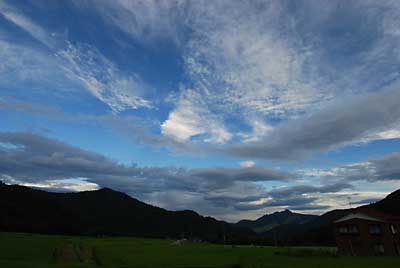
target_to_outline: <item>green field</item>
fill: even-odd
[[[57,236],[11,233],[0,233],[0,268],[65,267],[109,267],[154,268],[163,267],[167,268],[184,267],[201,268],[210,267],[250,267],[254,268],[269,267],[293,267],[298,268],[305,267],[309,268],[316,267],[346,267],[379,268],[400,267],[400,257],[336,257],[332,253],[336,249],[330,248],[285,248],[242,246],[235,247],[202,243],[187,243],[179,245],[173,245],[173,241],[167,240],[129,238],[96,238]]]

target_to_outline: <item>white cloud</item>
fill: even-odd
[[[9,181],[14,184],[18,184],[29,187],[41,188],[47,190],[45,189],[64,191],[72,191],[76,192],[83,191],[91,191],[99,189],[99,187],[96,183],[87,182],[83,180],[73,179],[75,180],[66,179],[68,180],[63,180],[57,181],[51,180],[40,183],[26,183],[22,181],[14,180]]]
[[[63,64],[61,65],[67,76],[72,80],[81,82],[83,86],[97,98],[108,105],[114,112],[119,112],[128,109],[136,109],[142,107],[151,108],[151,103],[138,95],[144,94],[149,87],[136,75],[125,75],[110,61],[101,54],[94,48],[90,46],[79,47],[68,44],[67,48],[56,53],[56,56],[60,58]]]
[[[400,129],[398,128],[392,128],[394,129],[390,129],[379,132],[372,136],[366,139],[367,141],[370,140],[377,140],[394,139],[399,139],[400,137]]]
[[[282,5],[277,2],[270,2],[262,6],[259,10],[250,2],[221,2],[205,5],[199,4],[194,7],[195,13],[202,15],[192,19],[194,33],[185,55],[186,65],[189,73],[200,89],[210,91],[209,102],[215,105],[221,106],[223,110],[230,112],[237,109],[242,113],[250,113],[254,112],[266,115],[285,116],[302,111],[315,102],[331,98],[330,94],[324,94],[326,89],[316,87],[315,81],[307,79],[303,75],[304,62],[310,57],[311,50],[298,44],[293,44],[289,34],[297,35],[295,31],[290,24],[280,24],[280,18],[285,14]]]
[[[55,41],[45,30],[30,19],[21,13],[17,10],[3,2],[0,2],[0,12],[5,18],[19,27],[23,29],[27,32],[34,38],[43,44],[49,47],[54,47]]]
[[[24,82],[35,85],[39,88],[51,88],[57,90],[68,88],[74,88],[85,89],[95,97],[109,106],[113,112],[119,112],[128,109],[136,109],[141,107],[152,108],[151,102],[142,97],[150,87],[135,74],[124,73],[113,63],[92,46],[81,44],[74,45],[62,37],[49,32],[16,9],[1,2],[0,7],[0,13],[8,20],[25,31],[49,49],[48,51],[21,46],[10,41],[0,40],[0,55],[4,63],[0,69],[0,76],[5,77],[0,86],[6,86],[18,82],[20,86]]]
[[[327,151],[350,144],[359,143],[377,136],[377,133],[384,133],[393,129],[396,129],[400,121],[400,107],[398,103],[400,96],[399,84],[394,84],[388,88],[382,89],[381,91],[336,102],[313,114],[298,119],[292,120],[280,125],[261,139],[254,142],[237,145],[227,149],[228,153],[245,157],[272,158],[281,159],[300,158],[309,157],[317,153]]]
[[[243,167],[247,168],[255,166],[257,164],[253,161],[243,161],[239,163],[241,167]]]
[[[107,24],[117,28],[133,37],[137,41],[144,42],[148,45],[152,45],[150,41],[157,41],[161,39],[167,39],[179,44],[183,39],[182,30],[182,22],[188,14],[185,13],[190,11],[186,9],[189,2],[184,0],[138,0],[134,1],[126,0],[114,0],[116,1],[100,0],[93,1],[87,0],[75,0],[74,3],[78,8],[96,10],[103,18]]]
[[[199,107],[193,105],[185,107],[185,113],[181,113],[182,109],[182,102],[196,102],[199,94],[202,99],[202,109],[207,109],[211,117],[218,115],[219,119],[218,125],[223,127],[225,123],[225,116],[230,115],[236,116],[238,121],[247,121],[247,115],[258,114],[279,116],[298,112],[317,100],[325,97],[308,85],[300,81],[301,67],[305,53],[299,53],[287,44],[287,39],[278,38],[279,33],[273,29],[273,21],[280,16],[279,5],[273,4],[258,14],[254,14],[254,8],[250,3],[236,2],[201,3],[190,5],[193,16],[187,21],[193,32],[190,40],[185,48],[184,60],[186,71],[194,83],[194,89],[189,89],[190,93],[196,90],[197,94],[182,94],[183,100],[179,101],[176,109],[171,112],[169,120],[163,124],[163,130],[173,120],[184,114],[186,120],[190,120],[191,124],[180,124],[180,128],[174,128],[175,133],[182,129],[181,138],[187,138],[189,133],[201,134],[203,130],[196,129],[198,120],[192,120],[187,115],[193,113],[198,114]],[[260,119],[249,121],[253,129],[252,133],[241,135],[248,141],[257,139],[271,129]],[[226,133],[220,132],[226,138],[218,138],[221,142],[230,140]],[[213,128],[208,128],[207,133],[211,135]],[[197,109],[190,112],[190,108]],[[178,125],[174,123],[171,128]],[[191,101],[191,97],[197,98]]]
[[[184,59],[186,71],[193,83],[193,87],[202,97],[206,108],[213,114],[217,114],[222,124],[228,124],[231,117],[251,127],[252,131],[247,133],[232,133],[234,138],[236,134],[245,142],[259,140],[271,133],[272,127],[265,125],[264,120],[248,120],[252,118],[280,119],[283,121],[297,119],[306,120],[307,116],[323,111],[328,104],[376,90],[391,83],[398,77],[397,63],[398,38],[393,30],[399,25],[399,21],[393,13],[385,13],[390,4],[381,9],[379,4],[372,2],[358,5],[354,3],[348,6],[349,13],[345,13],[336,3],[324,3],[312,5],[305,3],[302,11],[294,14],[288,13],[287,6],[281,2],[273,2],[263,3],[246,1],[242,2],[220,1],[206,4],[200,1],[195,4],[190,5],[191,17],[187,22],[192,34],[185,48]],[[345,39],[341,34],[327,36],[327,31],[343,27],[342,22],[334,18],[345,18],[349,20],[348,31],[355,34],[354,40],[370,38],[370,42],[360,45],[351,40]],[[367,140],[397,138],[399,133],[390,126],[379,133],[369,136]],[[368,137],[364,136],[354,140],[348,140],[344,143],[360,142]],[[341,56],[351,52],[351,59]],[[314,13],[319,13],[314,17],[304,17]],[[358,24],[360,19],[365,20],[365,24]],[[382,25],[386,34],[381,35]],[[355,13],[350,17],[351,12]]]
[[[335,180],[340,179],[348,181],[368,181],[372,182],[387,181],[395,182],[400,180],[400,153],[396,152],[377,159],[372,159],[367,161],[346,165],[336,167],[330,170],[334,173],[333,174],[324,178],[327,180]]]
[[[32,92],[37,92],[48,93],[48,88],[54,88],[58,90],[58,92],[64,92],[71,89],[66,86],[68,82],[63,71],[59,68],[57,60],[51,55],[45,52],[20,45],[11,43],[0,39],[0,59],[2,64],[0,66],[0,86],[4,89],[10,90],[13,88],[23,88]]]
[[[203,134],[207,136],[201,138],[203,141],[213,143],[223,143],[229,141],[232,136],[224,127],[220,120],[208,110],[206,105],[203,101],[202,96],[195,91],[191,90],[186,90],[183,95],[178,101],[176,109],[170,113],[168,118],[161,126],[163,134],[167,136],[172,137],[180,141],[186,141],[195,136]]]
[[[266,2],[250,1],[137,1],[119,0],[113,1],[73,1],[77,7],[98,13],[110,28],[106,27],[106,31],[120,30],[132,37],[132,42],[145,42],[146,47],[156,48],[160,41],[173,41],[181,53],[185,77],[182,83],[182,91],[168,117],[160,126],[163,136],[180,142],[201,141],[217,144],[232,142],[263,142],[268,144],[259,148],[286,149],[286,140],[278,137],[281,133],[294,147],[311,147],[310,142],[296,133],[305,134],[309,137],[325,135],[318,142],[327,142],[332,132],[322,131],[332,122],[308,123],[315,128],[314,134],[298,127],[310,118],[319,118],[338,111],[325,109],[329,104],[382,88],[380,84],[391,84],[398,76],[398,29],[399,21],[394,3],[376,4],[372,2],[358,4],[350,3],[345,11],[335,2],[312,3],[299,3],[299,9],[289,10],[286,3],[277,1]],[[9,48],[3,49],[6,65],[7,71],[0,75],[7,78],[2,81],[47,81],[46,88],[82,88],[110,107],[113,112],[117,113],[127,109],[149,108],[156,105],[146,98],[149,86],[134,73],[124,72],[92,46],[83,46],[75,43],[67,45],[67,41],[51,34],[29,17],[6,4],[1,4],[0,9],[5,18],[50,48],[58,57],[47,55],[43,63],[39,58],[44,52],[37,52],[20,47],[11,53]],[[400,133],[394,125],[366,131],[363,135],[347,137],[322,144],[316,151],[324,151],[344,145],[379,139],[400,138]],[[337,29],[344,26],[355,38],[347,39]],[[337,18],[349,19],[348,25],[343,25]],[[343,52],[347,52],[350,58],[346,61]],[[359,23],[360,18],[364,20],[367,27]],[[355,111],[347,117],[360,115]],[[362,44],[358,44],[357,40],[367,40]],[[7,43],[13,50],[15,45]],[[380,69],[385,70],[375,75]],[[66,86],[66,80],[71,82]]]
[[[197,140],[222,144],[230,141],[251,142],[258,141],[273,132],[273,128],[286,121],[303,117],[321,110],[329,102],[371,90],[379,81],[397,78],[397,68],[375,80],[376,67],[382,66],[396,66],[396,64],[387,64],[389,57],[394,60],[397,54],[390,55],[398,46],[398,36],[396,30],[398,19],[395,11],[384,13],[381,20],[369,7],[375,7],[379,11],[391,7],[393,3],[377,4],[371,2],[359,6],[351,4],[347,8],[354,13],[355,20],[359,19],[358,9],[365,11],[365,22],[372,27],[368,32],[356,22],[349,21],[349,31],[356,34],[355,39],[376,31],[376,40],[354,52],[352,63],[339,62],[332,53],[353,45],[353,41],[334,36],[326,37],[325,31],[342,25],[335,18],[343,16],[337,3],[310,4],[300,2],[301,12],[292,13],[284,2],[232,1],[207,2],[203,1],[136,1],[120,0],[112,1],[74,1],[76,7],[97,12],[110,27],[105,30],[118,29],[126,33],[137,42],[145,42],[147,46],[157,45],[162,41],[173,41],[181,52],[186,77],[183,91],[166,120],[160,126],[163,135],[182,142]],[[106,104],[116,113],[128,109],[149,108],[155,105],[145,97],[149,86],[136,75],[122,71],[93,47],[87,49],[77,45],[53,49],[62,60],[62,69],[69,78]],[[54,47],[58,40],[25,15],[3,4],[5,17],[48,46]],[[398,129],[386,129],[363,140],[377,139],[399,138]],[[251,129],[248,133],[231,127],[231,118]],[[361,142],[361,138],[347,142]],[[274,125],[269,123],[277,118]],[[315,13],[314,17],[307,16]]]
[[[258,118],[250,118],[246,121],[248,121],[250,126],[252,127],[252,131],[249,133],[240,133],[239,135],[243,137],[243,141],[244,143],[257,141],[264,137],[273,131],[274,128],[270,125],[263,121],[262,119]]]

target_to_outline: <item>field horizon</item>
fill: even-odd
[[[245,246],[190,242],[167,239],[157,239],[126,237],[97,237],[67,236],[0,232],[0,266],[4,268],[12,268],[39,267],[43,268],[54,267],[83,268],[87,267],[174,268],[241,268],[250,267],[254,268],[273,267],[305,267],[309,268],[318,267],[353,267],[361,267],[365,268],[372,267],[400,267],[400,258],[394,257],[344,257],[335,255],[336,247],[285,247],[255,246],[249,245]]]

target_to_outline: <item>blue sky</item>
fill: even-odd
[[[108,187],[123,191],[147,202],[170,209],[194,209],[201,213],[232,221],[244,218],[255,218],[266,213],[287,208],[304,213],[321,213],[330,209],[347,206],[347,196],[358,203],[375,198],[381,198],[400,187],[400,95],[399,82],[400,60],[400,4],[396,1],[237,1],[129,0],[9,1],[0,2],[0,151],[0,176],[4,181],[58,190],[81,190]]]

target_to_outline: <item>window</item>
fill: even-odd
[[[339,233],[342,234],[357,234],[359,233],[359,229],[357,225],[340,225],[338,229]]]
[[[348,233],[348,229],[346,225],[343,225],[339,226],[339,233],[342,234],[347,234]]]
[[[381,226],[377,224],[372,224],[374,225],[370,225],[369,228],[369,233],[372,235],[380,235],[381,233]]]
[[[358,234],[359,232],[358,226],[356,225],[349,225],[348,228],[350,234]]]
[[[384,245],[382,244],[374,244],[373,246],[373,250],[375,255],[383,255],[385,252]]]
[[[390,229],[392,234],[397,234],[398,230],[397,232],[397,226],[396,226],[392,224],[391,226],[390,224]]]

